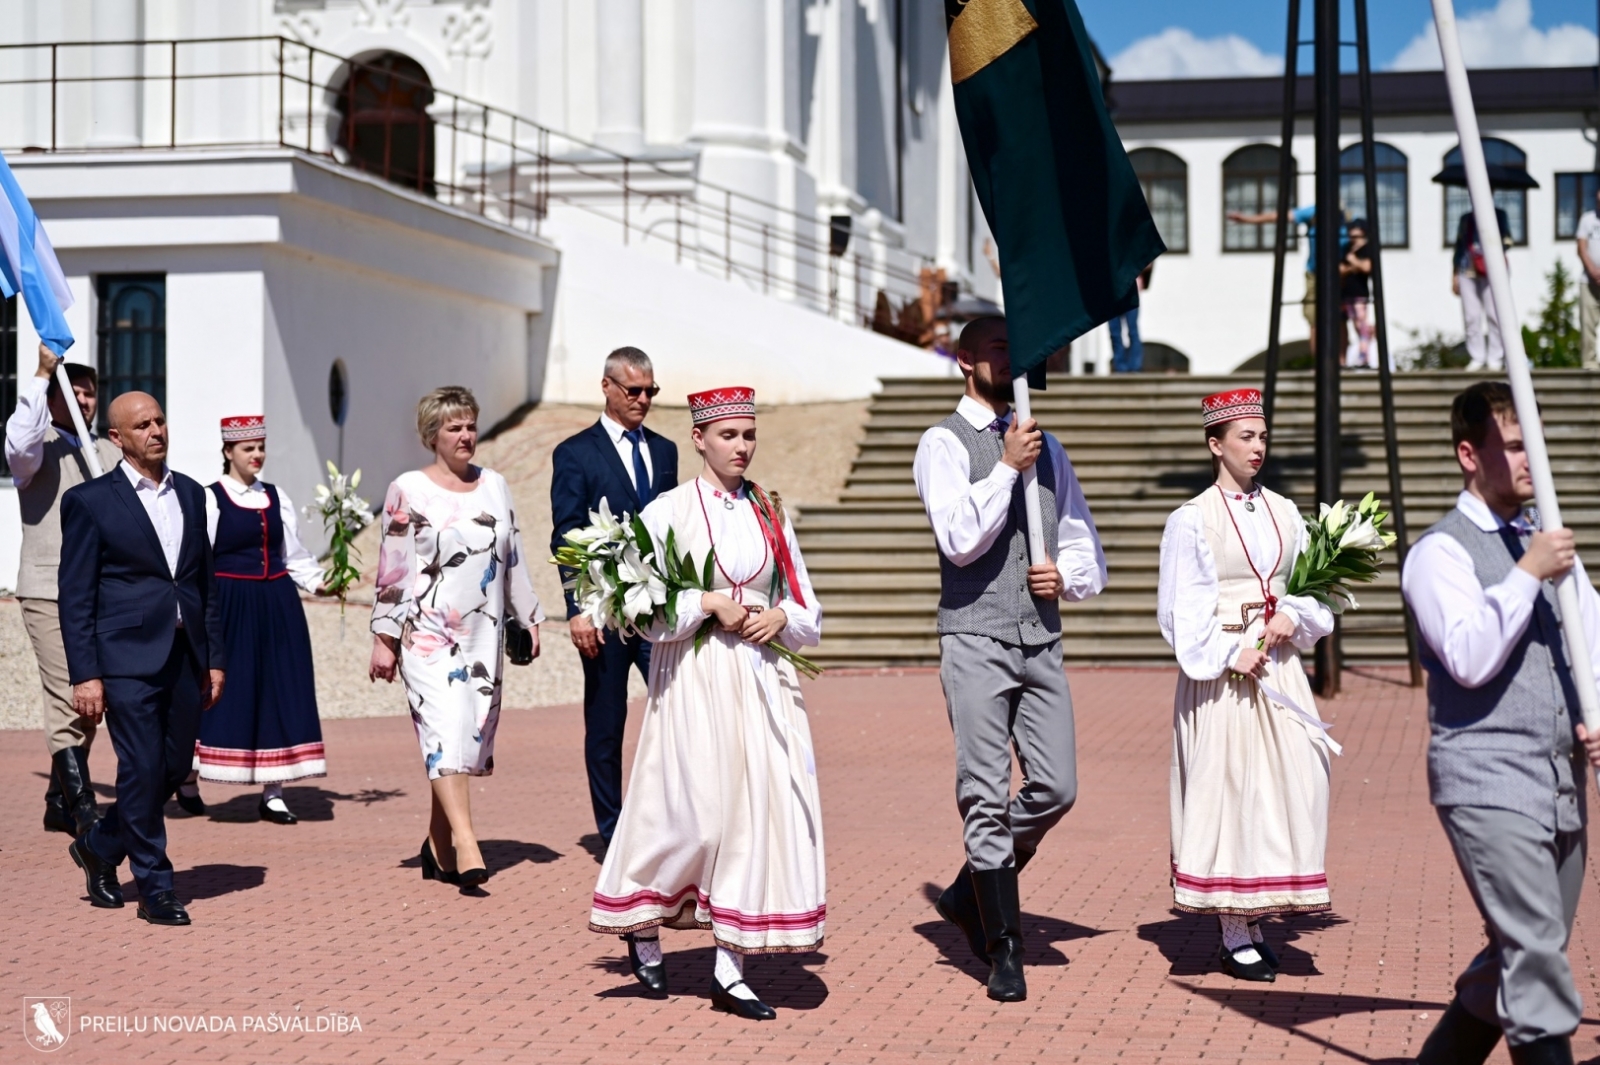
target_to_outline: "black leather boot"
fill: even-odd
[[[1017,868],[973,871],[970,875],[986,937],[986,955],[992,967],[987,984],[989,998],[1003,1002],[1024,1001],[1027,995],[1023,965],[1023,945]]]
[[[954,925],[963,932],[975,957],[986,964],[989,960],[982,921],[972,883],[970,864],[964,864],[956,877],[935,902],[936,911],[946,921]],[[1034,851],[1017,851],[1015,861],[1018,874],[1034,856]]]
[[[99,818],[99,811],[88,772],[88,753],[83,747],[71,747],[56,753],[53,757],[54,778],[60,783],[64,807],[71,820],[75,837],[80,838],[88,832]]]
[[[43,817],[43,826],[46,831],[52,831],[75,835],[72,817],[67,809],[60,781],[56,769],[62,755],[67,752],[62,751],[52,756],[52,769],[45,797],[45,811]]]
[[[1573,1065],[1574,1060],[1569,1036],[1550,1036],[1525,1044],[1509,1046],[1510,1055],[1513,1065]]]
[[[1452,1001],[1425,1042],[1416,1060],[1419,1065],[1483,1065],[1501,1038],[1502,1032],[1498,1025],[1485,1022],[1469,1012],[1456,999]]]

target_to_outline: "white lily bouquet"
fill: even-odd
[[[595,625],[630,635],[640,634],[659,617],[670,627],[677,627],[677,594],[687,590],[711,591],[715,564],[715,550],[709,548],[702,564],[697,565],[691,554],[679,551],[674,531],[669,529],[659,546],[638,516],[615,517],[604,499],[598,511],[589,511],[590,524],[564,534],[565,543],[550,561],[571,572],[562,587],[572,592],[582,615]],[[807,677],[817,677],[823,670],[812,661],[774,640],[765,645]],[[694,649],[698,651],[717,624],[715,617],[708,617],[694,635]]]
[[[1397,537],[1382,529],[1389,513],[1381,511],[1375,493],[1369,492],[1354,508],[1341,499],[1332,505],[1322,504],[1317,519],[1306,518],[1308,541],[1306,549],[1299,557],[1287,582],[1288,594],[1309,596],[1338,614],[1358,607],[1349,585],[1376,581],[1381,569],[1380,552],[1392,545]]]
[[[354,549],[353,540],[373,519],[369,502],[355,494],[362,476],[359,468],[347,479],[330,460],[326,465],[329,481],[316,487],[315,502],[303,508],[307,518],[320,517],[329,539],[329,548],[325,557],[330,565],[323,582],[325,592],[339,598],[342,636],[347,595],[350,586],[360,579],[360,570],[351,563],[352,556],[359,561],[359,553]]]

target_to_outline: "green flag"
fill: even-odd
[[[1165,250],[1121,141],[1107,113],[1089,39],[1074,0],[945,0],[952,79],[958,118],[975,190],[998,246],[1013,377],[1032,371],[1033,384],[1041,386],[1045,359],[1077,337],[1137,305],[1136,275]]]

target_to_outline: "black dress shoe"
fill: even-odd
[[[1233,952],[1224,947],[1219,951],[1223,971],[1237,979],[1254,982],[1275,982],[1276,972],[1263,957],[1249,963],[1239,960]],[[1242,951],[1249,948],[1238,948]]]
[[[93,852],[85,840],[78,839],[69,845],[69,854],[77,866],[85,872],[86,891],[93,906],[101,908],[121,908],[126,904],[117,877],[117,867],[105,861]]]
[[[261,820],[283,825],[292,825],[298,823],[298,818],[286,808],[281,810],[270,807],[264,798],[259,804],[258,811]]]
[[[455,879],[451,882],[463,887],[475,887],[487,881],[490,877],[489,871],[483,867],[461,870],[454,874]]]
[[[431,848],[431,840],[426,837],[420,851],[422,878],[426,880],[436,880],[449,884],[458,884],[458,874],[454,871],[447,871],[440,868]]]
[[[137,911],[137,916],[148,923],[173,926],[185,926],[191,924],[191,919],[174,891],[162,891],[140,900]]]
[[[1282,967],[1279,958],[1272,949],[1264,940],[1256,941],[1252,938],[1252,945],[1271,968],[1275,971],[1280,971]],[[1255,923],[1251,923],[1250,928],[1256,929]]]
[[[204,816],[206,812],[206,805],[198,792],[191,796],[185,794],[179,789],[175,797],[179,807],[192,816]]]
[[[757,998],[747,999],[731,994],[731,988],[742,984],[748,987],[742,979],[726,988],[713,976],[711,991],[711,1000],[713,1009],[729,1013],[748,1020],[762,1021],[776,1019],[776,1012]]]
[[[939,897],[935,904],[936,911],[942,919],[954,925],[963,933],[974,956],[985,964],[989,963],[981,916],[972,884],[970,865],[964,864],[953,881]]]
[[[654,997],[666,997],[669,993],[667,975],[664,961],[648,965],[642,964],[637,950],[635,937],[630,933],[621,937],[627,942],[630,966],[635,977]]]
[[[1502,1031],[1499,1025],[1486,1022],[1467,1011],[1458,1000],[1452,1000],[1423,1045],[1417,1059],[1418,1065],[1483,1065],[1501,1039]]]
[[[1513,1065],[1573,1065],[1574,1059],[1572,1054],[1570,1036],[1548,1036],[1527,1044],[1513,1045],[1508,1047]]]

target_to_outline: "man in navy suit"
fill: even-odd
[[[154,924],[187,925],[191,920],[174,891],[173,867],[167,856],[163,806],[191,769],[201,713],[217,701],[224,686],[225,653],[203,490],[196,481],[167,469],[167,428],[160,404],[149,394],[134,392],[118,396],[108,409],[109,438],[122,452],[122,461],[108,473],[68,490],[61,502],[62,548],[58,577],[60,621],[76,711],[97,721],[104,714],[118,758],[117,799],[93,829],[68,847],[73,860],[84,872],[91,905],[110,909],[124,906],[116,868],[127,857],[140,895],[138,917]]]
[[[554,451],[551,495],[554,524],[552,550],[562,546],[564,533],[589,524],[589,513],[606,500],[613,514],[636,514],[659,494],[678,485],[676,444],[642,426],[657,392],[650,358],[638,348],[622,347],[607,355],[601,386],[606,408],[595,424],[562,442]],[[598,834],[607,846],[614,831],[622,802],[622,750],[629,669],[635,667],[648,679],[650,645],[644,639],[603,632],[581,615],[570,591],[566,597],[570,636],[582,657],[585,680],[586,764]]]

